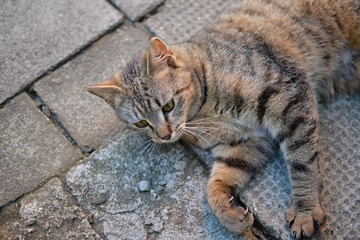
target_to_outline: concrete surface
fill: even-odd
[[[25,193],[30,191],[47,179],[55,175],[68,168],[81,158],[81,155],[38,109],[35,104],[29,96],[24,93],[13,99],[0,110],[0,202],[0,206],[14,200]]]
[[[79,48],[92,41],[110,28],[120,23],[123,19],[122,14],[115,10],[105,1],[94,1],[90,0],[78,1],[65,0],[60,3],[55,0],[25,1],[9,1],[5,0],[1,2],[0,14],[1,18],[0,31],[0,80],[1,84],[0,93],[0,103],[20,91],[51,67],[56,65],[70,55],[76,52]]]
[[[147,15],[148,14],[157,9],[159,5],[163,4],[166,0],[110,0],[119,8],[133,21],[137,21],[141,19]]]
[[[5,226],[0,229],[0,239],[8,239],[9,235],[13,239],[101,239],[92,228],[89,222],[90,218],[80,207],[78,207],[70,195],[65,191],[64,191],[62,182],[57,178],[53,178],[40,189],[25,197],[21,201],[21,206],[17,217],[11,221],[6,221]]]
[[[195,154],[193,150],[178,144],[159,148],[145,143],[147,139],[123,127],[109,107],[101,100],[87,93],[85,89],[90,84],[101,81],[120,69],[135,54],[145,50],[149,37],[153,34],[162,38],[168,44],[187,40],[230,8],[236,0],[196,1],[155,0],[151,1],[111,1],[100,0],[75,3],[67,1],[56,2],[52,1],[27,3],[19,1],[5,1],[0,11],[0,51],[0,146],[0,239],[206,239],[210,240],[227,239],[244,239],[230,233],[221,226],[211,212],[205,198],[205,189],[208,172],[212,162],[207,153],[202,151]],[[344,97],[320,108],[322,156],[320,167],[324,180],[323,205],[328,216],[327,221],[315,239],[357,239],[360,235],[360,188],[359,183],[360,161],[360,96]],[[251,181],[241,195],[242,199],[256,216],[257,222],[251,230],[264,239],[290,239],[284,219],[290,188],[284,160],[280,157],[269,164]],[[56,70],[51,73],[51,66],[56,66]],[[128,18],[123,24],[123,14]]]
[[[124,27],[104,37],[95,43],[86,51],[73,60],[64,65],[35,84],[34,89],[48,108],[52,110],[56,115],[58,119],[80,146],[92,149],[97,148],[105,141],[113,137],[122,129],[123,125],[117,118],[111,107],[106,104],[97,97],[87,92],[86,88],[95,83],[103,81],[119,70],[136,54],[147,46],[149,36],[137,29],[132,27]]]
[[[221,13],[225,13],[227,9],[230,9],[235,0],[214,0],[210,1],[204,0],[166,0],[164,6],[160,8],[158,13],[144,21],[148,28],[164,41],[168,44],[172,44],[188,40],[199,31],[218,18]]]
[[[207,178],[203,168],[195,158],[191,155],[179,144],[162,148],[145,143],[148,139],[130,130],[126,130],[104,148],[92,154],[88,160],[72,169],[66,175],[66,183],[71,193],[84,209],[93,214],[96,227],[100,231],[100,235],[105,236],[109,239],[124,239],[126,232],[130,239],[170,239],[175,236],[179,236],[179,239],[232,239],[231,235],[225,230],[217,225],[217,221],[212,217],[205,202],[204,193]],[[142,191],[139,187],[139,183],[145,182],[150,186],[148,190]]]

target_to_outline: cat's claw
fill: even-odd
[[[302,237],[309,237],[313,235],[315,231],[315,229],[314,225],[318,223],[320,225],[324,223],[326,218],[324,213],[319,204],[316,207],[309,211],[295,211],[293,206],[290,208],[287,213],[286,217],[287,221],[289,224],[291,234],[294,239],[299,239]]]
[[[247,206],[245,210],[244,208],[243,216],[240,220],[240,222],[243,222],[245,218],[246,218],[248,213],[249,213],[248,207]]]

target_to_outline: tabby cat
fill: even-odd
[[[87,88],[90,92],[104,99],[113,107],[120,118],[130,126],[143,131],[157,143],[170,143],[180,139],[194,145],[211,150],[214,162],[207,186],[208,202],[221,224],[234,233],[241,233],[253,223],[253,214],[239,205],[239,193],[248,181],[273,155],[279,146],[287,162],[288,172],[292,183],[291,206],[286,215],[292,237],[312,236],[317,226],[325,222],[325,214],[320,205],[321,180],[318,170],[318,121],[317,102],[332,99],[344,92],[358,92],[360,87],[360,0],[245,0],[239,2],[232,11],[198,34],[188,42],[168,47],[157,37],[152,38],[144,55],[138,56],[123,69],[108,80]]]

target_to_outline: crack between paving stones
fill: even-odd
[[[104,213],[109,214],[113,216],[120,214],[133,213],[137,214],[138,215],[136,212],[136,211],[138,208],[137,206],[137,208],[133,210],[129,210],[119,211],[112,213],[98,207],[97,208],[98,210]]]
[[[144,32],[150,37],[153,37],[157,35],[147,26],[143,23],[146,19],[160,12],[160,10],[165,4],[166,0],[158,5],[152,10],[148,13],[138,19],[134,21],[132,21],[125,11],[124,11],[116,5],[110,0],[106,0],[111,6],[125,16],[126,21],[132,26],[137,28]]]
[[[53,65],[48,68],[48,69],[41,71],[41,73],[31,81],[23,86],[21,89],[12,96],[7,98],[1,103],[0,104],[0,110],[4,106],[10,101],[22,93],[25,92],[31,91],[32,86],[38,81],[43,78],[49,75],[56,70],[69,62],[74,59],[88,49],[96,42],[107,35],[112,33],[116,31],[119,27],[123,25],[125,21],[121,19],[115,23],[105,30],[98,35],[86,42],[83,45],[71,52],[65,57]]]
[[[29,89],[27,92],[29,96],[33,99],[38,108],[52,123],[67,139],[72,145],[82,153],[86,155],[90,154],[96,149],[90,148],[88,148],[84,147],[77,143],[70,133],[61,122],[58,117],[56,113],[52,111],[50,107],[43,101],[40,95],[33,89]]]
[[[74,197],[66,183],[66,180],[59,178],[62,183],[63,186],[62,187],[64,192],[66,192],[71,199],[73,203],[74,204],[81,209],[86,216],[86,219],[90,226],[93,231],[97,234],[103,238],[101,239],[107,239],[103,237],[103,233],[99,231],[94,227],[95,225],[95,223],[90,223],[88,219],[88,216],[93,214],[91,212],[83,208],[82,206],[75,197]]]
[[[164,7],[165,7],[165,3],[167,1],[162,2],[158,5],[152,10],[148,13],[141,17],[137,20],[139,22],[143,22],[152,16],[153,16],[163,11]]]

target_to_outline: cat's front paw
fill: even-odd
[[[254,220],[253,214],[245,207],[239,206],[237,198],[233,196],[227,197],[222,196],[218,196],[217,199],[209,199],[210,204],[212,209],[219,220],[223,226],[224,226],[229,230],[234,233],[241,234],[249,227],[253,224]]]
[[[295,210],[294,204],[287,212],[286,217],[288,223],[290,227],[290,232],[291,236],[295,239],[299,239],[303,237],[309,237],[313,235],[315,231],[315,226],[321,226],[325,221],[326,216],[320,205],[316,203],[316,206],[311,209],[301,210],[302,209]]]

